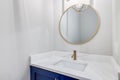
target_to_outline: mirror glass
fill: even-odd
[[[99,29],[99,24],[100,26],[99,22],[100,22],[98,14],[95,9],[88,5],[83,4],[83,5],[80,6],[79,4],[79,6],[75,5],[66,10],[63,14],[60,20],[60,25],[59,27],[60,33],[63,39],[68,42],[74,44],[81,44],[85,43],[89,41],[95,36]]]

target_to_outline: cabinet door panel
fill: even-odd
[[[36,78],[35,76],[36,79],[34,80],[55,80],[55,78],[51,76],[42,75],[38,73],[36,73]]]
[[[60,78],[60,80],[79,80],[77,79],[66,76],[62,75]]]

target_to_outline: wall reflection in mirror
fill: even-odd
[[[99,29],[100,23],[100,19],[98,15],[98,14],[94,8],[88,5],[83,4],[81,5],[75,5],[66,10],[63,14],[60,21],[60,25],[59,27],[60,33],[63,39],[68,42],[74,44],[81,44],[85,43],[89,41],[95,36]]]

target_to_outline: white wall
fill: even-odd
[[[18,57],[16,45],[15,29],[14,22],[13,10],[12,6],[13,8],[12,1],[10,0],[0,0],[0,80],[18,80],[18,75],[15,74],[18,73],[17,64],[18,64],[17,60],[18,61],[17,59]]]
[[[54,7],[55,5],[54,9],[55,21],[54,27],[55,25],[55,50],[68,50],[73,51],[71,50],[75,49],[81,52],[90,53],[100,54],[111,55],[112,53],[112,0],[94,0],[94,6],[95,8],[98,12],[101,18],[101,25],[100,29],[98,33],[91,41],[86,44],[82,45],[72,45],[67,43],[63,40],[59,34],[58,27],[60,17],[62,13],[62,0],[54,0]]]
[[[0,80],[29,80],[29,56],[32,54],[40,52],[49,51],[53,49],[53,45],[52,44],[53,40],[52,35],[53,35],[52,31],[53,27],[53,4],[52,0],[1,0],[0,3]]]
[[[119,37],[120,33],[120,10],[119,6],[120,8],[119,2],[120,4],[120,0],[113,0],[112,4],[113,2],[113,55],[119,64],[120,64],[120,35]]]

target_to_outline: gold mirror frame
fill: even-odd
[[[98,17],[98,23],[96,33],[95,31],[94,35],[91,35],[93,36],[89,38],[89,39],[82,43],[74,43],[70,42],[64,38],[64,36],[62,34],[60,29],[61,25],[60,23],[61,23],[62,18],[67,11],[74,6],[78,4],[76,4],[71,6],[63,12],[61,18],[60,16],[59,25],[59,32],[64,41],[70,44],[75,45],[81,45],[87,43],[93,39],[99,31],[101,22],[100,17],[97,11],[96,12],[96,8],[95,10],[91,5],[84,4],[82,5],[86,5],[92,8],[95,12]]]

